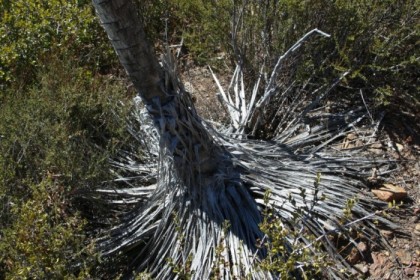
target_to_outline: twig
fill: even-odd
[[[273,70],[266,88],[265,94],[257,104],[256,107],[259,108],[274,92],[273,84],[276,77],[280,68],[282,60],[285,58],[291,53],[297,50],[308,37],[315,33],[317,33],[326,37],[330,37],[330,35],[317,29],[313,29],[307,33],[282,55],[279,58]]]
[[[383,210],[379,210],[372,213],[368,215],[358,219],[350,222],[344,225],[343,224],[343,228],[349,227],[354,224],[358,223],[371,218],[381,213],[386,211],[387,209]],[[300,250],[303,250],[310,247],[316,242],[320,240],[329,234],[334,233],[340,232],[340,229],[338,228],[334,228],[336,229],[329,230],[325,232],[325,233],[318,237],[313,241],[302,248],[298,249]]]
[[[360,94],[364,105],[366,109],[371,120],[372,125],[374,122],[374,120],[371,113],[370,112],[368,107],[365,101],[362,90],[360,88]]]

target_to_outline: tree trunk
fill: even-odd
[[[182,90],[163,70],[157,61],[155,53],[147,39],[143,26],[137,14],[137,9],[133,2],[128,0],[94,0],[93,3],[102,24],[110,39],[119,59],[133,83],[136,90],[143,100],[161,136],[163,146],[168,149],[172,155],[180,176],[186,180],[190,180],[185,173],[186,169],[197,174],[209,174],[213,173],[217,164],[215,160],[221,149],[216,146],[197,115],[188,93]]]
[[[137,10],[132,1],[122,0],[110,0],[106,1],[94,0],[93,3],[102,25],[106,31],[111,42],[120,60],[136,89],[147,104],[152,103],[153,98],[158,98],[161,104],[168,102],[171,98],[166,92],[164,85],[164,79],[163,72],[147,39],[141,22],[137,15]]]

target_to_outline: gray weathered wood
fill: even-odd
[[[92,0],[100,20],[121,62],[139,94],[142,98],[161,136],[163,146],[172,154],[180,175],[185,179],[192,180],[184,177],[188,175],[183,173],[187,170],[200,174],[213,172],[216,166],[214,158],[218,149],[202,124],[187,93],[176,87],[165,73],[159,64],[153,49],[147,39],[141,22],[137,14],[137,9],[133,2],[128,0]]]
[[[141,22],[138,17],[136,8],[132,1],[120,0],[108,0],[104,1],[98,0],[94,0],[93,2],[98,16],[121,62],[138,92],[146,102],[151,102],[152,98],[158,96],[162,104],[170,99],[165,92],[163,82],[163,73],[160,67],[153,51],[147,39]]]

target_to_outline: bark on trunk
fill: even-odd
[[[107,33],[120,60],[151,115],[155,125],[159,130],[163,144],[173,156],[175,165],[182,179],[190,181],[188,177],[192,170],[194,174],[213,173],[217,165],[214,159],[220,149],[214,143],[196,113],[188,94],[177,88],[172,83],[158,63],[156,56],[146,37],[143,26],[137,14],[136,7],[131,0],[92,0],[102,25]]]
[[[122,0],[94,0],[93,3],[102,25],[106,32],[121,62],[138,92],[146,103],[150,103],[154,97],[159,97],[161,104],[165,103],[171,98],[165,93],[163,81],[163,72],[146,37],[143,26],[137,15],[137,10],[132,1]]]

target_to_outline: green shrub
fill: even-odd
[[[194,59],[199,63],[205,63],[212,60],[222,52],[221,46],[230,41],[230,18],[233,5],[232,1],[194,1],[174,0],[170,2],[173,6],[173,13],[180,19],[176,30],[180,33],[180,37],[183,37],[188,48],[194,55]]]
[[[418,1],[329,1],[325,0],[309,1],[282,1],[278,8],[278,17],[272,37],[273,51],[278,54],[283,52],[289,47],[303,34],[313,28],[318,28],[332,35],[330,40],[317,40],[310,44],[303,53],[300,59],[301,63],[297,70],[297,76],[291,77],[301,82],[315,73],[318,79],[314,81],[319,86],[326,80],[332,81],[346,71],[351,71],[350,75],[342,82],[342,89],[350,89],[347,94],[353,95],[361,90],[369,97],[374,97],[382,103],[387,104],[402,94],[411,101],[413,97],[415,80],[418,74],[415,65],[419,63],[416,58],[415,46],[418,39],[418,11],[415,7],[419,6]]]
[[[0,264],[2,279],[85,279],[89,277],[89,268],[96,260],[92,245],[85,244],[85,235],[83,234],[84,224],[79,216],[69,215],[66,200],[64,196],[65,189],[50,177],[39,184],[30,186],[30,199],[21,204],[15,204],[12,208],[14,219],[12,225],[3,231],[0,241]]]
[[[164,18],[168,21],[169,38],[176,37],[177,43],[184,37],[184,43],[191,53],[194,59],[200,63],[217,64],[216,57],[224,56],[224,61],[240,61],[253,82],[263,64],[269,72],[273,67],[278,57],[282,54],[309,30],[317,28],[332,35],[332,39],[312,40],[291,57],[283,66],[282,84],[290,85],[293,80],[300,86],[311,76],[312,90],[334,80],[347,70],[351,72],[340,85],[346,94],[352,97],[361,90],[368,96],[384,105],[404,99],[407,104],[420,104],[416,80],[419,74],[417,49],[419,33],[419,10],[420,4],[418,0],[402,1],[391,0],[383,1],[368,0],[364,1],[331,1],[327,0],[305,1],[292,0],[276,1],[219,1],[197,0],[193,1],[177,0],[158,1],[159,5],[143,6],[142,12],[145,16],[147,24],[162,33],[165,27]]]
[[[56,0],[48,1],[44,0],[16,1],[0,0],[0,7],[0,86],[9,85],[15,83],[30,83],[38,68],[47,63],[51,55],[74,57],[78,64],[84,65],[91,69],[105,68],[110,64],[115,63],[115,58],[106,38],[96,19],[90,1],[76,1],[64,2]]]
[[[292,219],[285,221],[280,218],[274,206],[269,204],[269,200],[270,192],[266,193],[264,199],[267,207],[263,212],[263,221],[260,225],[261,230],[265,235],[259,246],[267,250],[267,256],[257,265],[263,270],[279,275],[279,279],[320,279],[326,276],[328,267],[334,264],[331,258],[323,249],[321,240],[307,229],[304,230],[305,219],[305,215],[313,215],[315,206],[328,198],[324,196],[316,194],[312,202],[306,201],[306,189],[300,188],[300,196],[307,205],[298,207],[296,212],[294,212]],[[321,181],[321,175],[319,172],[314,182],[316,193]],[[290,195],[289,200],[292,204],[296,205],[296,201]]]
[[[52,62],[37,76],[39,83],[28,90],[8,92],[3,96],[0,106],[0,134],[2,138],[0,145],[0,161],[12,174],[12,178],[28,178],[32,181],[39,182],[47,172],[58,174],[70,184],[97,176],[102,177],[109,172],[98,173],[106,163],[109,153],[105,151],[120,140],[125,126],[115,114],[124,109],[118,104],[127,99],[124,94],[126,90],[122,83],[105,77],[95,76],[88,70],[76,66],[71,62],[62,61],[51,58]]]
[[[177,45],[183,40],[184,45],[193,56],[196,63],[206,63],[209,61],[214,61],[214,57],[222,51],[221,46],[225,43],[230,40],[230,12],[233,6],[232,1],[208,1],[196,0],[192,1],[178,0],[161,0],[159,1],[148,0],[144,1],[136,1],[139,9],[139,13],[145,25],[146,31],[151,40],[166,44]]]
[[[111,177],[108,160],[126,138],[126,132],[124,120],[129,107],[121,104],[128,98],[125,85],[120,81],[107,77],[93,75],[91,71],[77,66],[74,61],[65,61],[51,57],[49,64],[44,66],[35,78],[40,82],[28,89],[10,89],[0,96],[0,210],[0,243],[2,255],[0,262],[0,275],[4,274],[10,279],[34,278],[39,279],[59,279],[67,275],[77,275],[79,271],[86,272],[88,268],[72,266],[83,264],[86,255],[80,253],[87,240],[83,235],[84,223],[76,213],[76,208],[73,203],[73,194],[77,190],[95,187]]]

